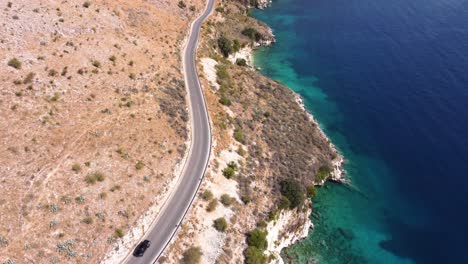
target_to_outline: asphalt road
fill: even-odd
[[[165,204],[162,211],[146,235],[142,240],[146,239],[151,241],[151,245],[145,253],[143,257],[134,257],[132,252],[125,262],[133,264],[139,263],[146,264],[155,263],[163,252],[175,234],[192,203],[202,182],[209,159],[211,148],[211,131],[207,109],[203,93],[198,78],[195,62],[196,52],[200,30],[202,23],[210,14],[214,5],[214,0],[207,0],[206,11],[196,20],[192,24],[191,30],[183,56],[183,61],[185,77],[185,81],[189,94],[189,106],[191,115],[192,127],[192,137],[190,151],[177,186]]]

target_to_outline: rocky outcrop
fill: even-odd
[[[275,257],[270,259],[270,263],[276,263],[280,264],[284,263],[280,255],[282,250],[307,237],[308,235],[309,229],[313,228],[313,225],[309,218],[312,211],[310,201],[308,201],[306,206],[307,210],[298,209],[282,211],[276,220],[269,222],[267,226],[268,236],[267,234],[268,247],[266,251],[267,255],[272,255]]]

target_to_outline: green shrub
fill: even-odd
[[[182,258],[183,263],[188,264],[196,264],[200,263],[201,258],[202,254],[201,249],[198,247],[191,247],[183,253],[183,260]]]
[[[223,175],[228,179],[230,179],[234,177],[235,175],[235,170],[231,167],[227,166],[229,167],[226,167],[223,171]]]
[[[329,167],[327,166],[321,166],[318,171],[316,175],[315,180],[317,182],[321,182],[328,178],[330,175],[331,171]]]
[[[218,40],[218,47],[219,47],[221,51],[224,56],[224,57],[228,57],[231,52],[232,54],[233,50],[233,46],[232,41],[223,36],[221,36]]]
[[[237,128],[234,131],[234,135],[233,135],[235,140],[241,143],[244,143],[244,136],[242,130],[241,130]]]
[[[217,208],[218,202],[216,199],[212,199],[209,203],[206,209],[208,212],[212,212],[213,211]]]
[[[287,197],[283,196],[280,199],[278,206],[279,209],[287,209],[291,207],[291,203]]]
[[[142,161],[138,161],[135,166],[136,169],[139,170],[143,169],[145,165],[144,164]]]
[[[224,95],[223,94],[219,100],[219,103],[223,104],[221,105],[230,106],[232,104],[231,100]]]
[[[182,9],[186,7],[186,3],[185,5],[184,1],[179,1],[178,3],[178,7]]]
[[[75,162],[72,166],[72,170],[76,173],[79,173],[81,171],[81,167],[80,164],[76,163]]]
[[[238,58],[236,61],[236,63],[238,66],[242,66],[243,67],[247,66],[247,64],[246,60],[242,58]]]
[[[23,81],[23,84],[27,84],[32,82],[35,76],[35,73],[32,72],[28,73],[28,74]]]
[[[291,209],[295,208],[303,203],[305,198],[304,195],[303,191],[301,187],[297,181],[290,179],[286,180],[285,180],[280,183],[281,187],[281,193],[291,202],[290,207]]]
[[[222,204],[226,206],[229,206],[233,203],[234,199],[235,198],[233,198],[227,194],[223,194],[220,199]]]
[[[240,156],[244,157],[246,155],[246,151],[244,150],[242,146],[239,146],[237,152]]]
[[[87,217],[83,219],[83,223],[88,224],[93,224],[94,220],[92,217]]]
[[[22,63],[16,58],[14,58],[8,61],[8,66],[12,67],[16,69],[21,69],[22,65]]]
[[[99,61],[95,60],[93,62],[92,60],[92,65],[97,68],[100,68],[101,67],[101,63]]]
[[[219,218],[215,220],[214,221],[214,226],[217,231],[224,232],[226,231],[228,225],[226,220],[224,220],[226,219],[222,217],[220,218]]]
[[[314,185],[311,185],[307,187],[307,196],[308,198],[312,198],[316,196],[316,189]]]
[[[101,182],[105,180],[105,175],[100,172],[94,172],[90,174],[89,174],[85,177],[85,181],[89,184],[93,184],[97,182]]]
[[[219,65],[217,65],[216,68],[217,72],[216,70],[217,78],[221,80],[226,79],[228,79],[230,77],[225,66]]]
[[[123,230],[119,228],[118,228],[116,229],[115,229],[114,233],[114,237],[119,238],[121,238],[125,235]]]
[[[267,246],[268,246],[266,238],[267,236],[267,231],[259,230],[261,229],[256,228],[247,235],[247,244],[252,247],[255,247],[261,250],[266,250]]]
[[[242,195],[241,197],[241,201],[245,204],[249,204],[252,200],[250,196],[248,195]]]
[[[241,33],[246,36],[248,37],[253,41],[260,41],[262,39],[262,35],[255,29],[250,27],[249,28],[245,28]]]
[[[202,198],[207,201],[211,200],[213,197],[213,193],[211,191],[207,190],[205,190],[202,195]]]
[[[255,247],[249,246],[245,251],[244,253],[245,257],[245,263],[248,264],[265,264],[267,263],[267,259],[262,250]]]
[[[233,50],[234,52],[238,52],[240,50],[241,46],[240,42],[238,41],[240,40],[234,39],[233,42]]]

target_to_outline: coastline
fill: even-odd
[[[326,180],[344,182],[342,165],[345,160],[321,129],[318,122],[305,108],[299,95],[286,86],[263,75],[254,66],[254,54],[256,49],[271,45],[276,41],[271,28],[260,21],[246,15],[249,6],[234,2],[229,4],[220,4],[211,18],[204,27],[197,60],[202,84],[213,123],[214,148],[212,158],[200,194],[174,242],[164,255],[163,262],[178,262],[182,254],[190,249],[199,249],[203,263],[235,263],[257,261],[261,263],[284,263],[280,252],[307,237],[313,225],[310,219],[312,208],[309,189],[324,184]],[[293,206],[281,206],[281,201],[287,199],[280,186],[289,180],[298,184],[303,201]],[[240,44],[236,50],[223,54],[217,49],[221,35],[227,41],[234,40]],[[252,232],[265,232],[265,247],[254,247],[247,239]],[[228,225],[225,231],[216,230],[213,221],[223,218]],[[225,171],[233,162],[236,166],[233,178],[226,176]],[[326,178],[315,179],[316,173],[325,166],[327,170]],[[226,194],[234,201],[228,205],[221,200]],[[237,65],[237,59],[246,59],[246,65]],[[221,204],[210,209],[213,202]],[[246,30],[260,35],[252,36]],[[210,241],[209,245],[204,242],[207,237]]]
[[[268,263],[274,263],[283,264],[284,262],[281,256],[282,250],[290,247],[308,237],[309,230],[314,228],[314,223],[309,219],[313,212],[312,207],[312,203],[309,199],[306,211],[285,211],[281,212],[278,221],[268,225],[266,229],[268,232],[268,242],[269,246],[267,251],[274,256],[274,260]],[[343,166],[345,162],[344,156],[339,151],[322,129],[317,119],[306,108],[301,96],[288,87],[295,96],[295,101],[308,117],[310,122],[316,126],[321,133],[322,137],[326,139],[330,147],[337,153],[336,157],[332,162],[332,169],[330,176],[315,184],[322,187],[328,180],[343,184],[350,184],[350,179],[345,177],[345,171]],[[254,42],[251,47],[247,47],[249,53],[245,55],[245,49],[241,56],[250,58],[248,65],[258,72],[260,68],[255,63],[255,53],[257,49],[264,47],[268,48],[276,42],[272,29],[267,25],[269,32],[274,41],[260,42]],[[273,2],[269,0],[259,1],[257,8],[262,10],[269,7]]]

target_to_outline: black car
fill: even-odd
[[[144,240],[136,247],[133,253],[134,256],[137,257],[142,257],[147,249],[150,247],[151,242],[148,240]]]

